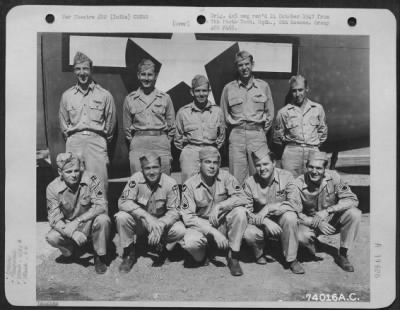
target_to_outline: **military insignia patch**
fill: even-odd
[[[100,190],[96,192],[96,197],[103,197],[103,192]]]
[[[90,180],[91,179],[94,183],[97,179],[97,178],[95,175],[91,176]]]
[[[129,195],[129,189],[125,189],[127,190],[124,190],[121,196],[121,199],[126,199]]]
[[[182,209],[188,209],[189,205],[187,203],[183,203],[182,205]]]
[[[130,181],[128,186],[130,187],[128,188],[134,188],[136,185],[136,183],[133,179],[132,181]]]
[[[349,186],[347,184],[343,183],[341,183],[340,185],[339,183],[338,189],[341,191],[347,191],[349,190]]]
[[[184,183],[182,186],[182,192],[185,192],[187,187],[186,186]]]
[[[236,185],[235,188],[236,191],[240,191],[241,189],[240,185]]]

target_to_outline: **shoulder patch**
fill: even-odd
[[[93,175],[90,177],[91,181],[95,182],[97,179],[98,178],[94,175]]]
[[[350,189],[348,185],[345,183],[340,183],[338,186],[338,190],[341,191],[348,191]]]
[[[236,185],[235,188],[236,191],[240,191],[241,189],[240,185]]]
[[[134,188],[136,186],[136,182],[133,180],[131,180],[128,185],[130,189],[131,188]]]
[[[104,195],[103,191],[102,190],[98,190],[100,191],[95,192],[96,197],[98,198],[102,198]]]
[[[129,195],[129,189],[125,189],[127,190],[124,190],[121,196],[121,199],[125,200]]]

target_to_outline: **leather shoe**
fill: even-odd
[[[122,273],[127,273],[131,270],[133,266],[136,261],[136,257],[134,248],[132,246],[129,253],[123,257],[123,261],[121,263],[119,267],[119,272]]]
[[[266,257],[264,257],[263,255],[257,258],[256,259],[256,264],[265,265],[266,265],[268,261],[267,261]]]
[[[351,264],[346,256],[343,256],[339,254],[339,255],[336,256],[334,260],[342,269],[348,272],[354,272],[354,268],[352,264]]]
[[[295,260],[291,262],[289,266],[292,272],[292,273],[297,274],[304,274],[305,272],[305,271],[301,264],[296,260]]]
[[[95,270],[97,274],[104,274],[107,270],[107,266],[104,262],[104,256],[100,257],[102,256],[95,255],[94,258]]]
[[[228,258],[228,266],[232,275],[235,276],[239,276],[243,275],[243,272],[239,263],[239,260],[235,258]]]

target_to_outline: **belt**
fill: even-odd
[[[216,144],[206,144],[208,143],[200,144],[189,143],[184,146],[188,145],[202,147],[210,146],[215,147],[217,147]]]
[[[241,124],[233,127],[235,128],[249,130],[259,130],[263,128],[261,125],[255,124]]]
[[[71,134],[72,135],[77,134],[91,136],[101,136],[103,135],[96,132],[89,130],[81,130],[83,131],[78,131]]]
[[[305,147],[314,148],[318,148],[318,146],[314,145],[310,145],[305,143],[301,143],[291,142],[286,145],[293,146],[298,146]]]
[[[136,131],[134,132],[134,136],[157,136],[166,135],[166,132],[159,130],[148,130],[144,131]]]

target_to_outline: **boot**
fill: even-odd
[[[132,268],[136,261],[135,246],[133,243],[124,249],[123,260],[119,267],[119,272],[122,273],[128,273]]]
[[[354,268],[352,264],[349,261],[347,257],[340,254],[339,254],[335,257],[334,261],[344,270],[348,272],[354,272]]]
[[[243,275],[243,272],[241,267],[239,263],[238,254],[238,252],[236,252],[230,251],[228,255],[227,262],[229,268],[232,275],[235,276],[239,276]]]
[[[297,274],[304,274],[305,272],[305,271],[301,264],[296,260],[295,260],[291,262],[288,262],[289,266],[290,270],[291,268],[292,273]]]
[[[94,259],[95,270],[97,274],[104,274],[107,270],[107,265],[104,263],[105,259],[105,255],[101,256],[96,255],[95,254]]]

